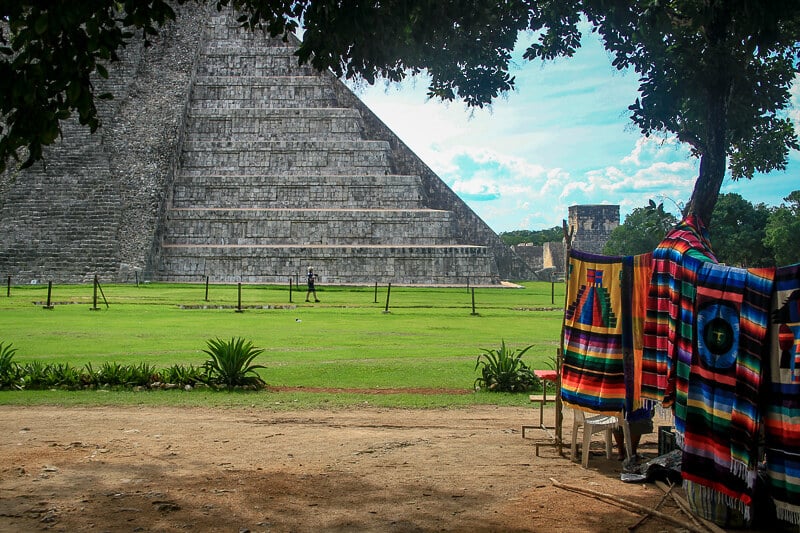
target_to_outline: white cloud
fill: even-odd
[[[685,203],[690,196],[697,173],[698,163],[675,137],[642,137],[627,118],[627,106],[636,99],[637,76],[620,74],[611,67],[602,46],[593,42],[572,59],[540,65],[523,63],[517,72],[518,90],[495,103],[490,109],[467,110],[463,104],[428,101],[425,95],[427,80],[419,79],[398,86],[367,88],[358,93],[364,102],[483,219],[497,232],[520,228],[535,229],[560,225],[569,205],[581,203],[601,203],[620,204],[622,216],[652,200],[664,202],[666,208],[676,212],[675,203]],[[800,163],[798,154],[792,153],[789,173],[736,184],[726,183],[722,191],[734,190],[754,200],[777,203],[798,185],[790,170]],[[800,131],[800,85],[793,86],[791,116]]]

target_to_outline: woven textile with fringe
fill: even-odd
[[[621,292],[622,258],[599,256],[571,249],[568,266],[567,303],[564,320],[564,353],[561,382],[561,395],[565,404],[586,411],[600,413],[618,413],[623,409],[626,394],[624,375],[622,341],[622,296]]]
[[[676,428],[683,436],[682,476],[696,485],[699,497],[714,505],[720,503],[741,512],[745,519],[749,519],[756,479],[758,410],[762,357],[766,342],[774,269],[740,269],[704,262],[697,271],[692,351],[687,359],[679,356],[675,364],[676,387],[675,416]]]
[[[623,325],[622,338],[626,391],[625,412],[629,415],[645,407],[648,412],[652,409],[654,402],[649,400],[643,402],[641,395],[641,386],[644,322],[646,317],[646,299],[652,273],[652,253],[623,257],[622,287]]]
[[[641,393],[642,397],[660,402],[665,406],[671,406],[675,399],[675,363],[679,358],[690,360],[693,348],[692,331],[693,326],[694,292],[697,271],[704,262],[716,262],[705,229],[697,218],[690,215],[674,227],[653,252],[653,272],[647,298],[647,314],[644,326]]]
[[[800,264],[777,269],[773,295],[773,310],[770,327],[771,349],[764,392],[765,403],[764,410],[766,459],[767,475],[778,518],[800,526]]]

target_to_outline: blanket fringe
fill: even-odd
[[[752,489],[754,487],[757,475],[757,471],[753,468],[749,467],[745,462],[733,459],[730,466],[731,473],[743,480],[744,480],[748,488]]]
[[[790,504],[782,501],[774,500],[774,502],[776,509],[776,515],[778,519],[792,524],[798,526],[800,525],[800,506]]]
[[[688,491],[693,489],[702,508],[698,510],[703,517],[714,522],[718,522],[722,517],[718,516],[719,505],[723,505],[730,510],[739,512],[743,517],[745,521],[749,523],[751,519],[751,507],[740,500],[695,482],[691,488],[687,486],[687,480],[684,479],[683,488]]]

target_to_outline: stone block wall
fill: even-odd
[[[562,274],[566,272],[566,259],[564,243],[562,242],[549,242],[543,244],[543,264],[544,268],[555,268],[558,272]]]
[[[524,260],[529,268],[535,271],[541,270],[544,266],[544,256],[543,258],[544,251],[543,246],[535,246],[531,244],[521,244],[513,246],[514,252]]]
[[[123,51],[123,61],[110,67],[111,80],[96,80],[97,93],[111,91],[116,99],[99,103],[102,127],[94,136],[77,124],[65,123],[63,139],[45,151],[45,161],[25,170],[0,176],[0,222],[6,230],[0,237],[0,274],[11,274],[15,282],[88,282],[96,273],[103,281],[130,281],[137,270],[141,280],[200,281],[208,274],[216,281],[281,282],[312,265],[326,283],[495,284],[502,278],[531,279],[532,270],[334,76],[297,65],[293,46],[239,29],[230,13],[193,5],[176,7],[177,18],[146,48],[136,40]]]
[[[569,217],[568,222],[570,230],[574,232],[572,244],[572,248],[590,253],[601,254],[604,246],[614,228],[620,224],[619,205],[574,205],[569,207]]]
[[[0,198],[0,223],[5,229],[0,237],[0,273],[11,275],[14,283],[27,283],[31,281],[82,282],[91,280],[96,273],[103,281],[133,279],[133,269],[145,269],[154,244],[159,219],[176,165],[184,114],[188,101],[199,38],[206,16],[203,9],[177,6],[177,20],[153,40],[152,46],[145,48],[140,40],[135,40],[119,53],[123,61],[109,65],[110,79],[94,79],[97,94],[109,91],[115,95],[114,100],[97,102],[102,127],[93,135],[84,127],[72,121],[62,124],[62,139],[45,149],[45,160],[26,170],[9,172],[0,177],[4,193]]]

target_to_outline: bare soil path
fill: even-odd
[[[548,479],[610,493],[654,508],[663,494],[654,484],[622,484],[618,460],[592,455],[588,470],[544,447],[536,458],[532,438],[521,439],[521,424],[533,422],[533,409],[497,407],[439,410],[357,409],[353,410],[273,411],[257,407],[232,409],[103,407],[85,408],[0,406],[0,531],[220,531],[497,531],[598,532],[627,531],[641,516],[607,503],[555,488]],[[644,533],[675,531],[676,527],[651,517],[635,530]],[[654,434],[642,446],[643,453],[655,456]],[[659,510],[684,519],[670,502]]]

